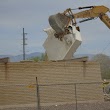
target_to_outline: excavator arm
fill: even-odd
[[[110,18],[107,16],[109,15],[103,14],[100,16],[99,15],[100,20],[105,23],[105,24],[110,30]]]
[[[110,9],[104,6],[91,6],[90,5],[91,9],[83,11],[80,12],[73,15],[75,18],[88,18],[95,17],[99,17],[101,13],[107,13],[109,10]],[[77,9],[82,10],[80,9],[84,9],[87,7],[80,7]]]
[[[76,20],[80,18],[81,18],[84,20],[80,21],[80,23],[83,22],[90,20],[91,20],[98,17],[98,19],[99,17],[101,21],[105,23],[105,24],[110,30],[110,19],[108,15],[105,13],[110,12],[110,9],[102,5],[103,6],[92,6],[82,7],[76,8],[80,10],[84,9],[88,9],[89,10],[85,10],[77,13],[73,13],[72,10],[71,8],[70,10],[70,8],[66,10],[62,13],[60,13],[53,15],[50,16],[49,19],[50,26],[57,32],[55,33],[61,33],[59,34],[64,33],[65,35],[65,31],[66,27],[67,27],[72,23],[74,25],[78,24],[77,23]],[[85,19],[83,19],[84,17]]]
[[[100,18],[102,22],[104,22],[107,27],[110,28],[110,19],[106,13],[109,12],[110,12],[110,9],[104,6],[91,6],[92,9],[87,10],[74,14],[74,16],[76,19],[81,18],[92,18],[99,17]],[[83,7],[78,8],[81,9],[83,9]]]

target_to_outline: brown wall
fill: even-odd
[[[29,62],[9,63],[5,64],[1,63],[0,66],[0,105],[23,104],[33,103],[37,101],[36,96],[36,86],[31,84],[36,84],[36,78],[37,76],[39,85],[59,84],[77,83],[100,82],[101,80],[100,65],[96,62],[85,62],[87,63],[81,62],[70,62],[64,61],[66,62],[39,62],[37,63],[33,62]],[[75,89],[73,84],[71,85],[60,85],[54,86],[56,85],[46,86],[39,86],[40,95],[40,99],[41,103],[47,103],[66,102],[74,102],[75,100]],[[96,84],[79,84],[78,86],[77,84],[78,101],[98,100],[102,100],[102,89],[100,85]]]

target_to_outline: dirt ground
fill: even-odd
[[[110,110],[110,102],[108,101],[109,102],[104,102],[90,103],[78,103],[76,107],[76,104],[68,104],[60,105],[46,106],[41,107],[39,110]],[[38,110],[37,107],[37,105],[36,107],[34,106],[35,107],[30,106],[32,107],[27,106],[29,107],[15,107],[5,108],[1,108],[0,110]]]

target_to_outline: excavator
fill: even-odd
[[[44,45],[43,45],[46,51],[47,55],[50,61],[51,60],[61,60],[70,59],[74,56],[73,55],[77,49],[81,44],[82,41],[80,33],[80,29],[78,25],[77,27],[77,24],[80,23],[98,18],[110,29],[110,19],[108,15],[105,13],[110,12],[110,9],[105,6],[101,5],[103,6],[89,6],[76,8],[79,10],[84,10],[77,13],[73,13],[72,10],[77,10],[75,9],[70,9],[72,8],[67,9],[62,13],[58,13],[49,17],[49,23],[51,27],[47,29],[43,30],[48,34],[48,37],[46,41],[44,43]],[[84,19],[78,22],[77,23],[77,19]]]
[[[72,9],[69,9],[71,8],[65,10],[63,13],[59,13],[54,15],[51,15],[49,18],[49,23],[52,28],[56,31],[56,37],[59,37],[57,36],[58,34],[60,38],[62,36],[60,35],[64,35],[67,34],[67,30],[70,23],[71,22],[75,27],[77,24],[76,19],[81,18],[87,18],[78,22],[81,23],[86,21],[91,20],[92,20],[96,18],[100,18],[101,21],[104,22],[106,26],[110,29],[110,19],[106,13],[109,12],[110,12],[110,9],[104,6],[88,6],[86,7],[82,7],[76,8],[80,10],[90,8],[89,10],[85,10],[78,13],[73,14]]]

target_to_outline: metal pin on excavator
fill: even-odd
[[[78,26],[77,25],[77,19],[84,19],[78,22],[81,23],[86,21],[93,20],[95,18],[100,18],[101,21],[105,23],[105,24],[110,30],[110,19],[108,15],[105,13],[110,12],[110,9],[102,5],[103,6],[94,6],[80,7],[76,9],[82,10],[83,9],[85,10],[83,11],[77,13],[73,13],[72,10],[74,9],[66,9],[63,13],[59,13],[54,15],[51,15],[49,18],[49,23],[51,27],[50,29],[46,29],[45,32],[47,32],[48,36],[51,36],[45,41],[44,46],[45,50],[46,48],[47,57],[48,55],[49,60],[58,60],[71,59],[77,48],[78,48],[82,41],[80,33],[80,30]],[[89,9],[87,10],[84,9]],[[56,39],[57,37],[57,41]]]

